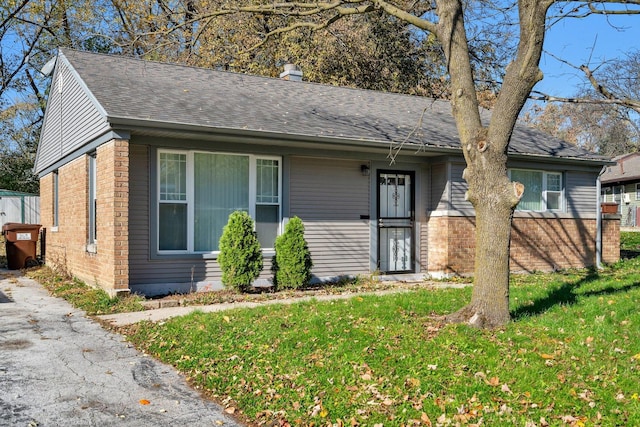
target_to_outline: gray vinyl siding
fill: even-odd
[[[38,148],[36,163],[36,173],[42,170],[47,166],[53,163],[61,157],[62,150],[61,147],[61,119],[62,115],[61,108],[61,94],[52,86],[50,91]],[[61,70],[57,69],[53,79],[56,81],[56,77]]]
[[[157,231],[151,228],[150,213],[150,166],[148,146],[131,144],[129,148],[130,168],[129,237],[129,273],[131,285],[167,283],[185,283],[212,280],[220,280],[221,273],[216,261],[193,257],[191,258],[151,259],[150,254],[153,250],[150,246],[150,234]]]
[[[440,163],[431,166],[431,188],[430,203],[429,210],[445,210],[449,209],[449,185],[447,173],[447,165],[444,163]]]
[[[150,207],[152,186],[150,182],[150,152],[148,146],[132,144],[129,147],[130,173],[129,229],[129,275],[130,285],[135,289],[136,285],[155,284],[181,284],[194,282],[219,282],[221,278],[221,273],[219,265],[215,259],[196,256],[157,258],[150,256],[156,251],[151,246],[150,234],[157,231],[151,226],[154,222],[150,220],[150,212],[155,211]],[[264,258],[264,267],[260,279],[267,279],[271,278],[270,265],[270,255]]]
[[[577,216],[582,216],[595,215],[597,200],[595,185],[597,174],[595,173],[569,171],[565,173],[565,196],[567,212]]]
[[[465,194],[468,188],[467,182],[463,179],[463,172],[466,166],[465,164],[459,163],[451,163],[451,207],[450,209],[458,211],[473,211],[473,207],[471,203],[465,199]]]
[[[370,234],[369,221],[361,219],[361,215],[369,215],[370,209],[369,187],[371,178],[362,176],[360,169],[361,161],[291,157],[290,188],[289,196],[290,216],[299,216],[305,225],[305,236],[309,245],[314,265],[312,272],[315,276],[320,278],[368,273],[370,269]]]
[[[149,161],[148,146],[129,145],[129,160],[130,164],[129,175],[130,179],[129,186],[130,195],[129,206],[129,258],[130,266],[129,271],[131,283],[142,283],[150,274],[154,275],[153,268],[149,266],[149,235],[150,231],[149,218]]]
[[[109,126],[106,119],[93,102],[90,96],[65,63],[61,62],[58,66],[50,91],[50,98],[48,102],[42,136],[40,142],[37,165],[37,172],[42,170],[109,130]]]
[[[640,202],[637,197],[636,187],[637,183],[633,182],[634,183],[628,183],[624,185],[624,192],[628,197],[626,200],[623,195],[620,204],[619,211],[621,215],[621,221],[620,225],[624,227],[639,226],[638,211],[638,207],[640,206]]]

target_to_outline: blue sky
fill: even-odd
[[[640,49],[640,15],[633,16],[612,16],[608,17],[600,16],[595,16],[579,19],[563,19],[552,27],[547,33],[544,48],[555,55],[577,66],[584,64],[588,65],[592,70],[604,61],[625,57],[626,52],[636,49]],[[540,66],[545,76],[543,81],[539,82],[534,89],[551,95],[569,97],[576,94],[580,87],[584,87],[586,81],[582,72],[572,68],[545,54],[541,61]]]

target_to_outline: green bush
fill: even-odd
[[[302,220],[297,217],[293,217],[286,225],[284,233],[276,238],[275,245],[275,250],[276,254],[273,258],[272,269],[274,276],[273,280],[275,288],[283,288],[296,289],[308,284],[311,278],[311,270],[313,265],[307,243],[304,237],[304,226]]]
[[[220,253],[218,257],[218,262],[222,270],[222,281],[225,286],[241,291],[248,291],[254,281],[259,275],[263,267],[263,258],[260,245],[254,230],[254,222],[247,212],[236,211],[231,214],[227,224],[224,228],[219,244]]]

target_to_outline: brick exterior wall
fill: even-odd
[[[58,171],[59,194],[58,201],[59,223],[57,229],[53,228],[53,173],[48,174],[41,179],[41,223],[47,229],[46,264],[63,269],[89,284],[100,286],[112,295],[128,291],[129,283],[128,242],[129,164],[128,141],[122,140],[113,140],[98,147],[96,154],[96,247],[89,246],[89,159],[86,154],[61,167]]]
[[[620,260],[620,217],[617,215],[603,215],[602,230],[602,261],[605,263],[613,263]]]
[[[512,222],[510,269],[515,272],[552,271],[556,269],[577,268],[595,265],[596,261],[595,247],[596,219],[544,218],[516,218]],[[475,252],[475,217],[430,217],[428,224],[428,240],[429,250],[427,262],[429,272],[451,274],[469,274],[473,272]],[[609,263],[617,261],[620,255],[619,248],[620,241],[619,232],[620,222],[618,216],[606,216],[603,220],[603,262]]]

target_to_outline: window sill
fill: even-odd
[[[182,253],[177,253],[157,253],[152,256],[152,259],[158,260],[167,259],[194,259],[213,260],[217,260],[220,252],[210,253],[190,253],[186,252]],[[275,255],[275,249],[262,249],[263,258],[269,258],[269,259]]]
[[[51,232],[58,232],[58,226],[53,226],[55,227],[52,227],[48,230]]]
[[[93,254],[96,254],[97,252],[97,244],[95,243],[91,243],[93,244],[88,244],[86,247],[86,252]]]

